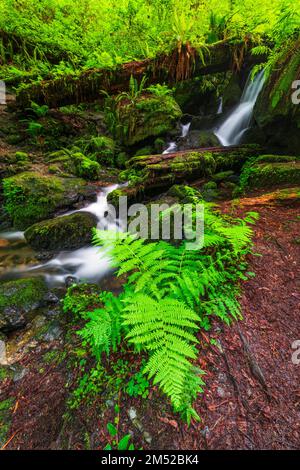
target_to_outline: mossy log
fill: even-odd
[[[252,56],[250,52],[252,45],[242,42],[227,40],[213,44],[198,51],[190,46],[183,46],[179,51],[178,47],[168,54],[161,54],[154,58],[122,64],[114,68],[91,69],[84,71],[80,76],[67,75],[61,78],[45,81],[22,88],[17,95],[17,104],[21,107],[28,107],[31,101],[41,104],[46,104],[52,108],[72,104],[78,104],[82,102],[89,102],[99,99],[101,90],[105,90],[108,94],[115,94],[127,90],[131,75],[139,81],[146,75],[148,85],[155,83],[166,83],[171,84],[197,76],[239,68],[242,63],[258,63],[265,60],[264,56]]]
[[[190,181],[203,177],[208,177],[219,171],[230,170],[238,170],[242,167],[246,160],[259,154],[259,149],[255,146],[247,146],[243,147],[198,149],[172,153],[163,155],[154,155],[143,157],[135,157],[129,161],[129,166],[134,169],[143,171],[146,175],[144,186],[145,188],[162,188],[167,187],[175,182]]]
[[[220,171],[229,170],[239,171],[248,159],[259,155],[260,151],[259,147],[254,145],[225,148],[196,149],[160,155],[141,156],[132,158],[128,163],[130,169],[140,172],[143,182],[136,185],[116,190],[109,194],[108,199],[116,208],[120,196],[127,196],[129,203],[142,200],[146,196],[150,196],[167,190],[176,183],[189,182],[194,181],[201,178],[205,179],[209,178],[214,174]]]

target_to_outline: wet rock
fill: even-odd
[[[148,93],[139,98],[137,103],[130,103],[125,99],[120,101],[118,105],[118,116],[120,126],[116,128],[119,129],[119,139],[126,144],[130,146],[143,141],[151,137],[157,137],[172,131],[175,127],[182,114],[181,109],[172,96],[168,95],[159,97],[154,94]],[[126,128],[127,132],[123,133]]]
[[[27,241],[32,248],[36,250],[51,250],[56,251],[67,249],[77,249],[92,242],[92,230],[97,224],[97,219],[95,215],[88,212],[78,212],[73,214],[37,223],[27,229],[24,235]]]
[[[25,377],[28,372],[28,369],[23,367],[19,365],[15,365],[10,368],[13,370],[13,381],[16,382],[20,381],[21,380]]]
[[[42,278],[36,277],[5,282],[0,285],[0,330],[5,332],[14,330],[25,326],[28,322],[32,313],[45,304],[45,296],[47,292],[47,287],[45,282]]]
[[[79,178],[62,178],[55,176],[46,176],[33,172],[23,172],[3,180],[3,186],[5,205],[6,210],[13,220],[14,227],[22,230],[27,228],[31,225],[42,220],[48,219],[56,212],[60,210],[72,208],[78,203],[86,199],[95,199],[96,195],[95,189],[88,186],[85,181]]]
[[[60,338],[63,333],[63,331],[59,324],[58,323],[55,323],[51,324],[48,330],[43,336],[43,340],[47,342],[51,342]]]

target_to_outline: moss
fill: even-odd
[[[94,155],[96,159],[100,164],[104,164],[114,166],[115,158],[117,147],[113,139],[109,137],[105,136],[95,136],[97,137],[92,137],[89,141],[85,141],[83,152],[87,152]]]
[[[255,162],[245,167],[241,175],[241,189],[243,190],[247,188],[257,188],[270,187],[291,184],[300,184],[300,162],[294,163],[282,162],[284,163],[257,163]]]
[[[66,207],[68,202],[67,197],[68,193],[75,191],[79,193],[85,185],[84,180],[74,179],[64,180],[60,178],[52,176],[45,176],[32,172],[24,172],[3,180],[3,189],[5,201],[5,209],[11,217],[15,228],[24,229],[36,222],[49,218],[59,207]]]
[[[212,177],[213,181],[217,182],[221,182],[227,180],[230,176],[234,175],[234,172],[230,170],[226,171],[220,172],[219,173],[212,175]]]
[[[92,239],[92,230],[97,224],[97,219],[93,214],[86,212],[78,212],[73,214],[42,222],[35,224],[27,229],[24,234],[27,241],[35,250],[51,250],[76,249],[90,243]]]
[[[4,445],[7,440],[9,436],[8,436],[10,425],[12,413],[13,408],[14,400],[13,398],[9,398],[0,402],[0,448]]]
[[[217,183],[214,181],[210,181],[206,183],[203,186],[203,188],[204,190],[217,189]]]
[[[11,378],[13,374],[12,375],[12,371],[9,368],[4,366],[0,366],[0,382],[1,382],[8,378]]]
[[[75,284],[69,288],[63,301],[63,309],[65,313],[69,312],[75,315],[83,315],[87,312],[93,310],[97,307],[102,305],[100,298],[100,294],[99,287],[95,285],[89,284]]]
[[[300,157],[293,156],[277,155],[262,155],[258,157],[257,156],[256,163],[277,163],[290,162],[294,162],[298,160],[300,160]]]
[[[16,161],[21,162],[26,162],[30,159],[29,158],[28,154],[24,152],[19,151],[15,153],[15,155]]]
[[[61,150],[50,154],[49,158],[49,162],[55,164],[63,170],[76,176],[81,177],[88,180],[98,180],[100,176],[101,168],[98,162],[92,160],[80,152],[72,153],[66,150]],[[53,166],[52,165],[49,169],[49,172],[52,166],[53,170]]]
[[[23,279],[16,280],[12,281],[8,281],[0,284],[0,311],[4,310],[7,307],[16,307],[22,310],[27,311],[31,309],[33,305],[40,304],[44,297],[47,291],[47,287],[45,282],[42,278],[36,277],[35,278]],[[1,318],[0,323],[1,325]]]
[[[153,153],[153,148],[151,146],[148,146],[144,147],[138,150],[135,154],[135,156],[143,156],[152,155]]]
[[[151,137],[157,137],[171,131],[174,127],[182,115],[182,113],[177,103],[170,95],[162,96],[157,96],[149,93],[140,97],[133,102],[125,99],[120,101],[118,105],[118,137],[122,143],[130,146],[143,141]]]

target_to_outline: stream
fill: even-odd
[[[72,251],[63,251],[58,253],[54,257],[43,262],[39,262],[35,252],[27,245],[23,232],[18,231],[0,232],[0,280],[7,280],[31,276],[43,276],[51,287],[65,284],[69,278],[79,281],[98,283],[105,275],[111,272],[110,260],[103,248],[88,246]],[[264,84],[264,71],[260,71],[253,81],[249,77],[242,95],[240,103],[223,119],[223,101],[220,97],[217,114],[217,123],[213,131],[218,138],[222,146],[227,146],[239,144],[243,135],[250,125],[254,107],[259,94]],[[76,211],[69,211],[59,217],[63,217],[74,212],[86,211],[95,215],[98,221],[97,228],[104,230],[122,230],[119,220],[108,220],[107,213],[108,206],[107,197],[110,192],[116,189],[121,185],[112,185],[103,189],[98,193],[96,201]],[[191,122],[181,125],[181,133],[178,139],[185,139],[189,133]],[[162,154],[174,153],[178,147],[177,142],[171,140]]]
[[[102,248],[91,246],[83,247],[73,251],[63,251],[59,253],[52,259],[43,263],[37,263],[34,252],[26,243],[23,232],[0,232],[0,280],[14,279],[29,276],[38,276],[42,275],[51,287],[64,284],[68,278],[89,282],[97,282],[111,271],[110,264],[110,259]],[[97,217],[98,221],[97,228],[104,230],[121,230],[120,224],[118,220],[108,220],[107,213],[108,206],[107,199],[108,194],[119,187],[119,185],[113,185],[104,188],[99,192],[96,201],[84,207],[77,211],[69,211],[59,217],[76,212],[84,211],[92,213]]]

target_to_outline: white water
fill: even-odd
[[[253,81],[249,77],[239,104],[222,124],[214,132],[223,146],[235,145],[239,143],[245,131],[249,128],[255,104],[264,84],[264,70],[257,74]]]
[[[111,268],[110,259],[103,248],[91,246],[87,246],[74,251],[63,251],[50,261],[29,267],[15,268],[10,272],[18,276],[26,273],[39,274],[43,275],[50,285],[56,285],[64,283],[67,278],[71,276],[78,280],[89,282],[96,282],[109,272]],[[121,230],[120,222],[109,215],[107,199],[108,194],[119,187],[117,184],[103,189],[98,195],[97,201],[77,211],[69,212],[63,215],[83,211],[95,214],[98,220],[97,228],[104,230]],[[8,240],[20,240],[24,239],[23,232],[8,232],[0,234],[0,238]]]
[[[189,123],[185,124],[181,124],[181,138],[185,138],[188,134],[191,123],[190,121]]]
[[[217,113],[219,115],[223,113],[223,98],[221,97],[220,96],[219,101]]]
[[[162,152],[164,153],[162,154],[168,154],[173,152],[176,151],[177,147],[177,144],[174,142],[170,142],[170,143],[166,150]]]

